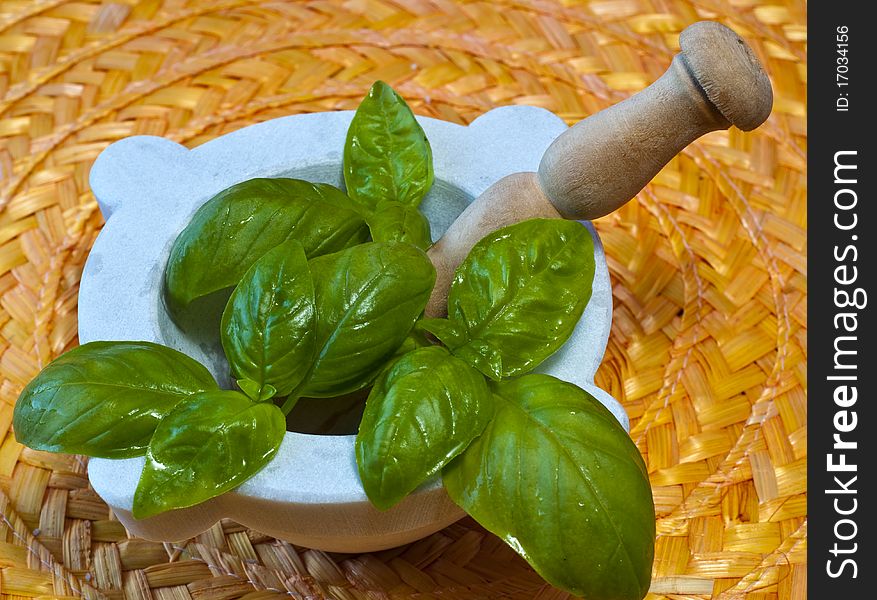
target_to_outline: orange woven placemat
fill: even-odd
[[[353,108],[375,78],[397,87],[418,113],[463,123],[498,105],[543,105],[572,123],[643,88],[663,72],[677,48],[678,32],[696,19],[718,19],[747,38],[769,71],[777,100],[770,121],[753,133],[713,132],[684,151],[632,203],[596,223],[605,245],[613,283],[615,307],[612,335],[597,382],[622,401],[632,420],[632,435],[647,460],[658,513],[658,536],[651,598],[800,599],[806,594],[806,510],[805,5],[804,0],[599,0],[456,2],[445,0],[255,1],[233,0],[0,0],[0,469],[0,591],[4,597],[72,596],[151,599],[312,598],[567,598],[546,585],[500,541],[467,519],[408,547],[367,555],[333,555],[301,549],[230,523],[221,523],[196,539],[163,545],[131,538],[88,486],[84,458],[34,452],[17,444],[10,428],[12,407],[22,387],[46,362],[76,344],[77,287],[82,265],[102,221],[86,181],[93,158],[111,142],[133,134],[162,135],[191,146],[251,123],[287,114]]]

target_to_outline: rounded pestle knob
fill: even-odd
[[[667,71],[650,86],[635,95],[580,122],[557,138],[544,154],[538,171],[541,188],[563,217],[590,220],[609,214],[631,199],[683,148],[706,133],[735,125],[744,130],[751,130],[765,121],[772,107],[772,91],[767,75],[745,42],[730,29],[715,22],[699,22],[685,29],[680,36],[681,53],[676,55]]]
[[[447,294],[455,269],[478,240],[496,229],[528,218],[553,217],[588,220],[609,214],[630,200],[683,148],[706,133],[735,125],[746,132],[757,127],[770,115],[773,99],[770,82],[762,66],[748,45],[732,30],[718,23],[706,21],[693,24],[680,33],[681,52],[675,56],[666,72],[650,86],[627,99],[590,116],[561,134],[547,149],[536,173],[519,173],[506,177],[489,188],[466,208],[429,252],[437,270],[437,280],[426,311],[428,316],[446,315]]]
[[[771,112],[773,97],[770,81],[760,62],[745,41],[732,30],[716,22],[704,21],[691,25],[680,33],[681,56],[690,72],[706,94],[708,98],[729,122],[743,131],[750,131],[761,125],[768,117]]]

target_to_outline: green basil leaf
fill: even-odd
[[[389,509],[464,450],[483,430],[493,415],[493,401],[483,375],[441,347],[433,346],[412,351],[398,360],[380,376],[368,397],[355,445],[357,462],[363,487],[372,503],[380,509]]]
[[[423,251],[409,244],[394,242],[372,242],[308,261],[314,282],[317,313],[317,352],[311,375],[300,395],[311,397],[331,397],[351,392],[366,386],[376,377],[380,368],[404,341],[424,308],[435,281],[435,269]]]
[[[445,318],[425,318],[418,321],[416,325],[416,329],[428,332],[449,348],[456,348],[465,344],[468,338],[465,330]]]
[[[45,367],[23,390],[14,408],[13,426],[18,441],[34,449],[109,458],[123,458],[143,455],[158,422],[182,400],[194,393],[219,389],[210,372],[196,361],[173,349],[149,342],[112,342],[98,341],[85,344],[64,354]]]
[[[286,430],[285,418],[279,408],[271,403],[254,403],[241,393],[232,391],[215,391],[198,394],[181,403],[163,419],[156,429],[148,448],[145,466],[134,495],[133,516],[142,519],[173,509],[189,507],[233,489],[261,470],[274,456],[282,441]]]
[[[411,206],[399,202],[392,201],[382,203],[377,210],[366,218],[373,241],[397,241],[409,243],[425,250],[432,244],[429,222],[417,207]]]
[[[242,392],[255,402],[262,402],[273,398],[277,393],[276,388],[269,384],[260,384],[252,380],[244,378],[235,381]]]
[[[334,252],[365,241],[369,232],[348,196],[331,185],[310,183],[302,180],[282,178],[271,179],[257,178],[237,184],[219,193],[198,209],[189,224],[177,238],[172,248],[165,273],[165,290],[168,306],[175,318],[194,300],[237,284],[253,263],[272,248],[290,239],[299,240],[309,258]]]
[[[395,360],[411,352],[420,348],[430,347],[433,345],[423,331],[419,330],[415,324],[415,326],[385,365],[388,369]]]
[[[549,582],[578,596],[623,600],[640,600],[648,590],[654,553],[655,513],[646,467],[635,445],[610,412],[584,390],[546,375],[531,375],[493,385],[497,414],[480,437],[444,469],[443,480],[450,497],[483,526],[506,541]]]
[[[378,81],[372,87],[358,108],[349,126],[344,150],[343,167],[344,178],[348,194],[368,212],[372,212],[380,202],[390,200],[417,207],[432,185],[434,177],[431,149],[425,134],[405,101],[386,83]]]
[[[515,376],[530,371],[560,348],[569,337],[589,301],[594,273],[593,241],[587,228],[579,222],[561,219],[533,219],[499,229],[478,242],[456,272],[448,297],[449,320],[466,336],[448,347],[492,379]]]
[[[290,240],[273,248],[252,265],[233,292],[222,317],[221,326],[221,341],[233,375],[237,379],[248,379],[255,382],[260,390],[266,385],[272,385],[279,396],[286,396],[298,386],[309,372],[316,348],[314,287],[304,250],[298,241]]]

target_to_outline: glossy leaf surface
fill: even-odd
[[[425,251],[432,244],[429,222],[417,207],[411,206],[398,202],[383,202],[377,210],[366,219],[370,229],[372,240],[377,241],[396,241],[409,243]]]
[[[384,363],[405,340],[425,305],[435,281],[435,270],[424,252],[408,244],[395,242],[373,243],[356,246],[338,253],[313,259],[309,263],[314,283],[317,312],[317,350],[312,372],[300,395],[314,397],[330,397],[354,391],[371,383]]]
[[[529,375],[492,385],[498,412],[481,436],[443,470],[443,481],[451,498],[486,528],[500,537],[527,560],[547,581],[576,595],[604,600],[641,600],[650,585],[655,536],[655,513],[646,467],[635,445],[610,412],[582,389],[546,375]]]
[[[221,341],[233,375],[237,379],[249,379],[261,390],[267,385],[273,386],[277,395],[286,396],[298,385],[307,374],[314,359],[316,314],[313,283],[304,250],[298,241],[290,240],[273,248],[252,265],[233,292],[222,318],[221,329]],[[260,393],[255,395],[249,390],[248,395],[257,399],[264,396]]]
[[[182,400],[195,393],[218,389],[216,382],[204,366],[171,348],[148,342],[121,342],[91,342],[75,348],[56,359],[40,372],[23,390],[15,406],[13,423],[17,440],[34,449],[109,458],[121,458],[143,455],[158,422]]]
[[[242,392],[255,402],[260,402],[268,400],[274,397],[277,393],[276,388],[269,384],[261,384],[249,379],[245,378],[236,380],[238,386]]]
[[[593,241],[587,228],[578,222],[561,219],[533,219],[499,229],[478,242],[456,272],[448,297],[448,318],[455,331],[466,333],[450,341],[452,351],[493,379],[515,376],[530,371],[561,347],[571,334],[590,298],[594,271]]]
[[[271,460],[282,442],[286,429],[285,418],[279,408],[270,402],[254,403],[241,393],[230,391],[216,391],[199,394],[182,403],[161,421],[149,445],[144,469],[134,496],[133,514],[138,520],[173,509],[192,506],[235,488],[258,472]]]
[[[368,213],[373,212],[380,202],[395,201],[414,207],[418,206],[432,185],[434,177],[431,148],[423,131],[405,101],[386,83],[377,81],[358,107],[349,127],[344,152],[343,166],[344,178],[348,194]]]
[[[415,325],[403,342],[396,350],[390,360],[386,363],[385,368],[389,368],[391,363],[412,351],[416,350],[420,348],[429,347],[433,345],[426,336],[424,332]]]
[[[425,318],[418,321],[416,325],[416,329],[430,333],[437,339],[449,348],[456,348],[465,344],[468,340],[467,333],[463,327],[453,322],[446,318]]]
[[[483,430],[493,415],[493,399],[482,374],[441,347],[433,346],[415,350],[403,356],[381,375],[369,395],[356,442],[356,455],[361,480],[371,502],[380,509],[390,508],[425,481],[466,448]]]
[[[333,186],[283,178],[256,178],[234,185],[213,197],[198,210],[173,245],[165,273],[165,289],[168,306],[172,314],[177,314],[196,299],[237,284],[254,262],[274,247],[290,239],[295,239],[301,243],[308,258],[334,252],[365,241],[368,234],[367,227],[346,195]]]

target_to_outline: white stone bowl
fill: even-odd
[[[98,340],[146,340],[174,347],[206,365],[222,385],[229,385],[228,367],[216,340],[188,338],[169,318],[162,297],[163,272],[172,244],[198,207],[215,194],[235,183],[255,177],[292,177],[341,186],[342,151],[352,111],[291,116],[257,124],[223,136],[191,150],[161,137],[135,136],[112,144],[96,160],[89,179],[106,222],[89,256],[82,276],[79,300],[79,336],[82,343]],[[425,484],[395,507],[383,513],[370,505],[359,480],[354,457],[354,435],[311,435],[288,432],[271,464],[235,490],[196,506],[137,521],[131,514],[133,496],[145,459],[91,459],[89,466],[90,483],[132,534],[155,541],[176,541],[193,537],[224,517],[300,546],[338,552],[369,552],[396,546],[427,536],[464,516],[448,497],[438,477]],[[535,171],[546,148],[567,126],[547,110],[530,107],[507,107],[489,111],[467,127],[419,116],[434,152],[435,184],[422,206],[436,240],[468,203],[501,177],[515,172]],[[596,273],[591,301],[568,343],[538,370],[579,385],[602,401],[627,429],[628,419],[619,403],[592,382],[605,349],[611,323],[611,289],[602,245],[588,222],[595,242]]]

